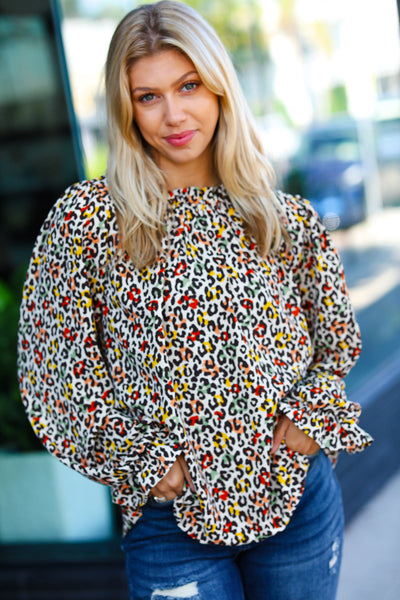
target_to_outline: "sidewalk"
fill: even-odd
[[[389,207],[371,216],[357,225],[347,230],[340,230],[332,232],[332,237],[341,255],[344,264],[347,283],[349,287],[352,304],[358,312],[376,302],[400,284],[400,237],[399,233],[400,221],[400,206],[396,207]]]
[[[358,365],[348,379],[348,389],[359,388],[361,383],[370,385],[373,389],[376,376],[386,377],[391,375],[384,368],[388,360],[399,353],[400,327],[399,301],[400,295],[400,207],[390,207],[347,231],[334,232],[333,237],[342,256],[351,298],[357,313],[363,334],[364,348]],[[400,596],[400,456],[393,457],[399,466],[396,472],[360,511],[346,528],[341,575],[337,600],[398,600]]]
[[[346,529],[343,556],[343,560],[337,600],[399,600],[400,594],[400,470],[375,497],[357,515]]]

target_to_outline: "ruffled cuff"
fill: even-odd
[[[340,450],[349,453],[356,453],[361,451],[372,443],[373,438],[358,425],[361,408],[359,404],[342,399],[337,400],[336,404],[330,404],[323,406],[316,406],[311,404],[300,407],[291,405],[290,399],[285,398],[279,405],[280,412],[285,415],[301,430],[316,441],[321,448],[330,456],[335,457]]]
[[[138,468],[132,478],[132,487],[147,499],[150,490],[158,484],[160,480],[164,477],[182,452],[182,449],[179,444],[165,441],[162,436],[149,441],[147,439],[143,445],[143,450],[139,456],[139,463]]]

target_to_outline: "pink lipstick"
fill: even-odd
[[[173,146],[178,147],[183,146],[189,143],[193,138],[196,133],[196,130],[187,130],[189,131],[184,131],[178,134],[169,135],[164,137],[166,141]]]

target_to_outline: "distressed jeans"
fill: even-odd
[[[321,451],[312,457],[303,496],[290,522],[284,531],[261,541],[241,546],[219,546],[208,544],[204,545],[192,539],[178,528],[172,513],[171,503],[145,505],[143,516],[123,540],[122,547],[126,553],[127,575],[131,600],[174,600],[178,598],[188,600],[334,600],[338,582],[342,548],[344,521],[340,489],[328,458]]]

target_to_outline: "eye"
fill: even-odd
[[[189,92],[192,91],[196,89],[200,86],[200,82],[191,81],[183,84],[181,89],[185,92]]]
[[[147,93],[138,97],[138,101],[141,103],[148,103],[155,99],[155,94],[151,93]]]

